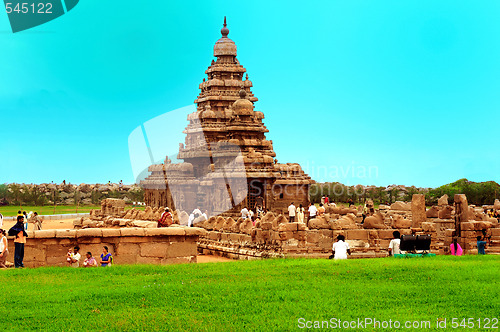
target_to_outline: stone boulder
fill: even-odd
[[[439,208],[438,206],[433,206],[428,210],[427,209],[426,214],[427,218],[438,218]]]
[[[276,215],[272,212],[267,212],[261,220],[263,222],[272,222],[276,217]]]
[[[449,205],[448,200],[449,198],[447,194],[445,194],[439,198],[438,201],[438,206],[444,206]]]
[[[493,204],[493,209],[498,210],[500,210],[500,201],[499,199],[495,199],[494,206]]]
[[[366,229],[385,229],[389,227],[385,225],[384,221],[384,217],[380,212],[376,212],[374,215],[366,217],[363,227]]]
[[[394,202],[396,203],[391,204],[391,210],[406,211],[411,211],[411,203],[407,203],[400,201]]]
[[[440,209],[438,213],[438,218],[441,219],[452,219],[452,214],[453,210],[454,210],[452,206],[447,205]]]

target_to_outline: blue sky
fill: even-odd
[[[192,104],[198,93],[198,88],[212,59],[213,45],[220,36],[223,16],[227,16],[230,37],[238,45],[238,59],[247,69],[257,97],[256,110],[263,111],[279,162],[298,162],[318,181],[338,181],[348,184],[398,184],[435,187],[465,177],[472,181],[499,180],[500,155],[496,152],[500,101],[500,2],[494,1],[277,1],[228,2],[224,1],[107,1],[81,1],[72,11],[53,21],[26,31],[12,34],[5,11],[0,16],[0,43],[2,47],[0,66],[0,182],[80,182],[134,181],[128,150],[128,136],[140,125],[167,112]],[[165,142],[175,150],[179,143]]]

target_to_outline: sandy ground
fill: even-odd
[[[42,225],[42,230],[57,229],[73,229],[73,219],[63,219],[59,220],[52,220],[44,221]],[[232,261],[231,259],[218,256],[206,255],[199,255],[196,262],[201,263],[226,262]],[[16,222],[10,221],[4,221],[3,229],[7,230],[11,228]],[[35,228],[33,224],[28,224],[28,230],[31,231]]]

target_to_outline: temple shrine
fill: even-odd
[[[205,72],[207,76],[199,86],[200,92],[196,101],[197,111],[188,115],[188,124],[184,132],[186,136],[184,144],[180,144],[177,159],[184,161],[175,165],[167,156],[164,163],[152,165],[148,168],[150,175],[140,183],[145,188],[145,203],[153,207],[167,206],[173,209],[190,212],[197,208],[210,216],[217,215],[236,216],[243,207],[254,208],[260,204],[269,211],[284,213],[292,201],[297,207],[301,203],[305,208],[309,203],[309,186],[313,182],[297,163],[279,164],[275,158],[272,141],[266,139],[265,134],[269,131],[263,123],[264,113],[254,110],[254,103],[258,100],[251,91],[252,84],[245,69],[238,61],[236,44],[228,37],[229,31],[224,17],[224,25],[221,31],[222,36],[214,45],[214,60]]]

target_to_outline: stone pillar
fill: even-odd
[[[412,213],[412,227],[416,228],[420,228],[421,227],[423,222],[426,222],[426,216],[425,199],[424,195],[420,194],[414,194],[412,197],[411,211]]]
[[[469,209],[467,199],[465,194],[455,194],[454,198],[455,206],[455,235],[459,237],[461,236],[461,223],[466,222],[468,221],[469,217]]]

